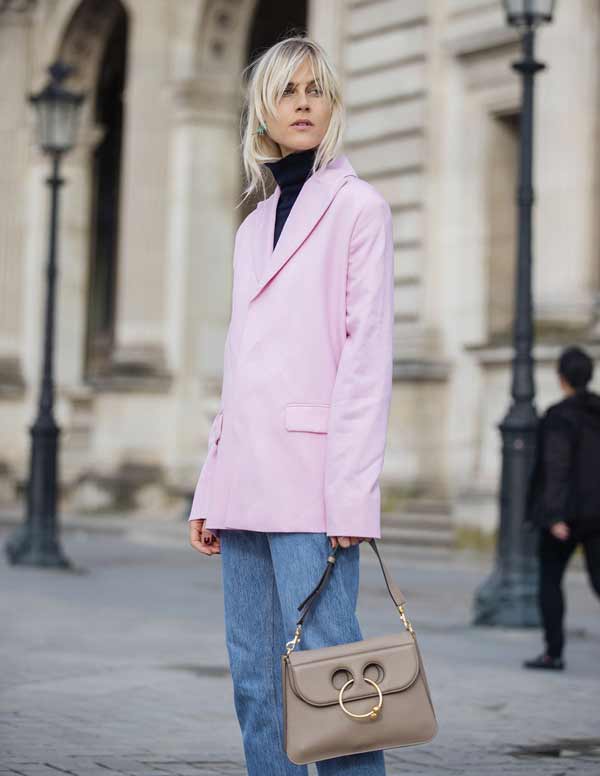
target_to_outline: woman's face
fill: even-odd
[[[329,103],[313,79],[309,62],[306,58],[295,70],[278,104],[278,117],[272,116],[267,121],[267,134],[280,147],[282,157],[296,151],[301,151],[318,146],[326,133],[332,113]]]

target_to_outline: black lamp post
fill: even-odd
[[[522,76],[522,96],[519,172],[517,200],[519,222],[517,256],[515,317],[513,326],[514,354],[512,364],[512,404],[499,426],[502,438],[502,467],[500,487],[500,524],[494,571],[476,591],[475,600],[474,624],[522,627],[539,625],[540,618],[537,603],[537,578],[536,535],[524,527],[527,487],[534,456],[538,418],[534,403],[535,389],[534,383],[532,287],[532,210],[534,198],[532,182],[534,90],[534,75],[545,66],[534,59],[535,28],[552,20],[555,0],[503,0],[508,24],[522,29],[522,59],[512,65]]]
[[[71,565],[62,552],[59,544],[56,514],[57,494],[57,467],[59,430],[54,417],[53,353],[54,339],[55,293],[57,266],[57,245],[59,189],[64,182],[59,173],[61,159],[75,144],[83,95],[72,93],[64,87],[63,82],[73,70],[60,61],[49,67],[50,80],[41,92],[28,98],[36,110],[39,147],[51,158],[52,170],[47,182],[50,188],[51,202],[47,272],[47,286],[42,373],[37,418],[30,429],[31,447],[26,516],[25,521],[9,539],[4,547],[10,563],[35,566],[67,567]]]

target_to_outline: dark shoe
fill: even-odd
[[[524,661],[523,666],[525,668],[534,668],[556,670],[563,670],[565,667],[565,663],[561,657],[552,657],[546,653],[542,653],[531,660]]]

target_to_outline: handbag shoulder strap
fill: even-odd
[[[330,553],[327,559],[327,565],[319,581],[313,590],[298,607],[299,612],[306,604],[306,608],[298,621],[297,625],[302,626],[304,620],[314,601],[325,585],[334,565],[340,545],[338,544]],[[403,594],[393,580],[380,554],[374,538],[371,538],[367,540],[375,553],[379,561],[389,594],[402,615],[402,607],[406,600]]]

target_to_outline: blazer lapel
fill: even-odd
[[[274,230],[277,204],[281,193],[278,185],[272,195],[259,204],[260,212],[257,219],[252,248],[252,262],[257,284],[249,300],[254,300],[294,254],[314,229],[340,189],[347,182],[348,177],[357,174],[344,154],[338,156],[326,166],[309,177],[302,187],[284,225],[275,248],[273,249]]]

